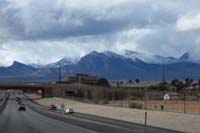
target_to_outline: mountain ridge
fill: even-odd
[[[137,58],[132,59],[116,53],[110,51],[100,52],[94,51],[84,56],[76,63],[64,65],[62,67],[62,72],[63,78],[69,75],[73,75],[77,73],[82,73],[96,75],[100,77],[104,77],[108,79],[115,80],[123,80],[134,79],[138,78],[144,81],[161,81],[162,77],[162,64],[158,64],[148,63],[141,60]],[[49,67],[47,66],[42,68],[38,68],[15,61],[14,61],[12,65],[8,67],[0,67],[0,81],[45,81],[53,81],[58,80],[59,69],[54,67]],[[191,62],[182,58],[181,57],[181,61],[179,61],[167,64],[164,64],[165,66],[166,79],[169,80],[175,79],[180,79],[182,80],[187,77],[190,77],[196,80],[200,79],[200,64]]]

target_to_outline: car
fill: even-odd
[[[17,100],[22,98],[16,97],[16,101]]]
[[[69,114],[74,113],[74,110],[71,108],[66,108],[64,111],[65,114]]]
[[[23,105],[21,105],[18,109],[18,111],[26,111],[26,107]]]
[[[49,105],[48,109],[51,110],[57,110],[57,107],[54,105]]]
[[[18,99],[17,101],[16,99],[16,102],[20,102],[22,101]]]
[[[22,101],[18,101],[18,104],[22,104]]]
[[[21,101],[21,98],[18,98],[17,96],[16,100],[17,102]]]

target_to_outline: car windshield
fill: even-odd
[[[121,133],[200,133],[200,0],[0,0],[0,133]]]

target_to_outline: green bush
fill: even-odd
[[[129,104],[129,108],[131,108],[142,109],[143,107],[143,105],[138,103],[132,102],[130,103]]]

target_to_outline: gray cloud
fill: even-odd
[[[78,36],[87,35],[102,34],[114,32],[123,30],[134,26],[135,27],[159,26],[163,26],[171,24],[175,22],[177,13],[182,11],[177,11],[177,7],[164,6],[166,3],[159,2],[155,4],[150,1],[138,3],[130,0],[126,2],[119,5],[117,4],[112,5],[112,4],[106,6],[103,2],[101,5],[95,5],[95,4],[90,7],[90,4],[81,7],[82,1],[78,7],[76,1],[69,0],[66,4],[64,0],[60,1],[50,2],[47,0],[37,1],[39,0],[29,0],[28,2],[22,1],[20,5],[16,0],[10,0],[8,3],[4,2],[1,17],[5,18],[6,27],[12,27],[12,31],[14,35],[17,35],[19,39],[31,40],[32,39],[48,39],[65,38],[69,36]],[[95,0],[96,2],[99,0]],[[5,25],[2,26],[5,27]]]
[[[192,17],[189,16],[197,16],[200,12],[199,1],[193,0],[189,2],[186,0],[178,0],[174,2],[173,0],[166,1],[146,0],[112,0],[109,2],[105,0],[89,0],[85,1],[77,0],[56,0],[53,2],[49,2],[49,0],[1,0],[0,7],[0,20],[0,57],[5,58],[5,60],[0,62],[1,65],[7,65],[11,64],[13,60],[18,60],[27,63],[38,63],[43,64],[55,61],[62,57],[67,56],[71,58],[79,58],[85,54],[93,50],[103,51],[108,50],[114,51],[119,53],[125,49],[135,50],[145,52],[158,54],[166,56],[179,56],[185,52],[190,52],[195,60],[200,60],[200,56],[196,54],[200,52],[200,41],[198,37],[200,33],[199,26],[194,26],[195,29],[184,31],[177,29],[178,23],[183,20],[187,22],[187,19]],[[190,28],[190,23],[186,25]]]

